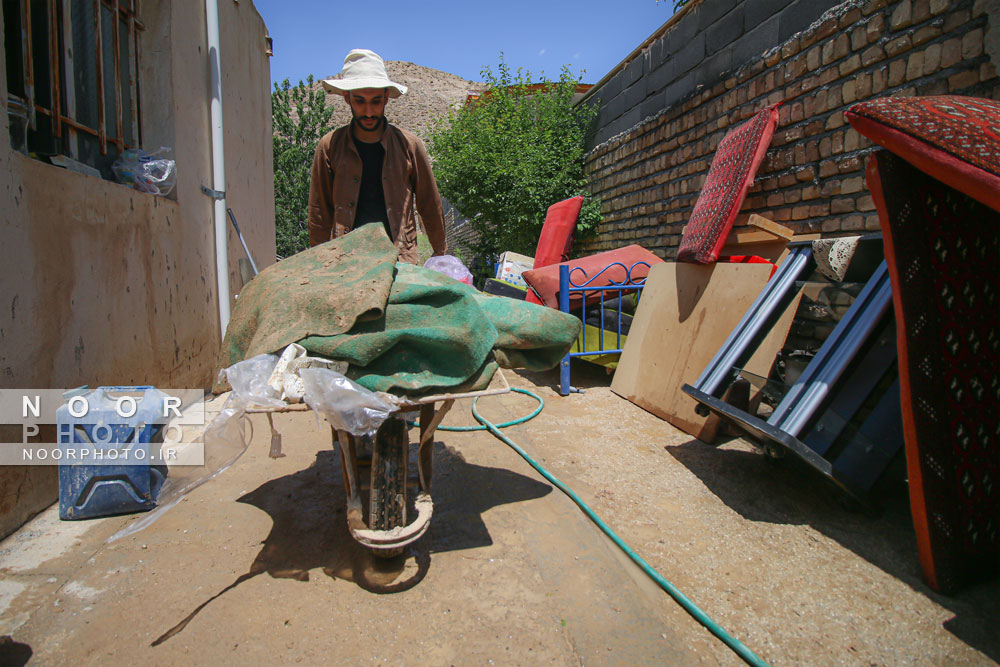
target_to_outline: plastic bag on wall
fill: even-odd
[[[112,169],[118,182],[130,185],[140,191],[162,196],[167,196],[172,192],[176,184],[176,162],[166,157],[172,149],[168,147],[163,147],[152,153],[148,153],[140,149],[134,148],[126,149],[112,165]]]

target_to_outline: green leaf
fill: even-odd
[[[277,253],[281,258],[308,248],[307,210],[311,169],[316,146],[320,138],[332,129],[333,107],[326,107],[326,94],[321,90],[311,90],[314,79],[311,74],[306,81],[292,87],[286,78],[281,84],[275,84],[272,94],[273,153]]]

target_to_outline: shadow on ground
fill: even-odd
[[[905,484],[882,491],[879,511],[863,511],[846,500],[844,494],[814,470],[791,456],[777,461],[758,453],[707,445],[696,439],[679,445],[665,446],[665,450],[701,480],[720,500],[747,520],[794,525],[809,525],[954,613],[955,617],[944,624],[946,628],[967,644],[1000,662],[1000,637],[996,633],[996,621],[1000,616],[1000,578],[972,586],[951,597],[938,594],[925,585],[921,575]]]
[[[0,636],[0,666],[7,667],[21,667],[29,662],[33,654],[31,647],[27,644],[15,641],[8,635]]]
[[[458,452],[434,442],[434,515],[428,533],[399,557],[387,559],[375,557],[352,538],[347,527],[345,491],[343,485],[339,454],[333,450],[319,452],[314,463],[304,470],[269,481],[240,498],[238,502],[249,504],[271,515],[273,526],[248,572],[199,605],[183,620],[155,640],[153,646],[161,644],[180,632],[207,605],[244,582],[262,573],[278,578],[308,581],[310,570],[321,569],[328,577],[351,581],[368,591],[381,594],[404,591],[418,584],[428,571],[432,553],[488,546],[493,543],[482,517],[484,512],[494,506],[539,498],[551,492],[552,486],[504,469],[484,467],[468,463]]]
[[[571,385],[576,388],[585,390],[597,387],[610,387],[613,371],[609,372],[605,367],[579,359],[573,358],[571,362]],[[558,393],[560,388],[560,373],[558,368],[550,371],[533,371],[518,369],[514,372],[528,380],[539,387],[547,387]]]

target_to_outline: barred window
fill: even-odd
[[[141,144],[141,130],[139,100],[139,40],[144,28],[137,15],[136,0],[2,0],[11,141],[14,148],[39,159],[65,164],[63,156],[97,169],[104,178],[113,178],[110,166],[121,151]]]

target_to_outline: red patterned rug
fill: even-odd
[[[713,263],[717,260],[770,143],[778,118],[778,104],[763,110],[747,121],[729,131],[719,144],[707,176],[678,248],[677,260],[702,264]]]
[[[874,153],[868,167],[867,180],[879,213],[892,286],[897,324],[902,406],[911,506],[921,562],[927,582],[936,590],[948,593],[973,580],[986,578],[1000,570],[1000,355],[1000,213],[928,175],[887,150]]]
[[[931,176],[995,209],[1000,211],[1000,101],[980,98],[948,95],[944,96],[878,98],[854,105],[846,114],[852,126],[862,134],[901,157]]]

